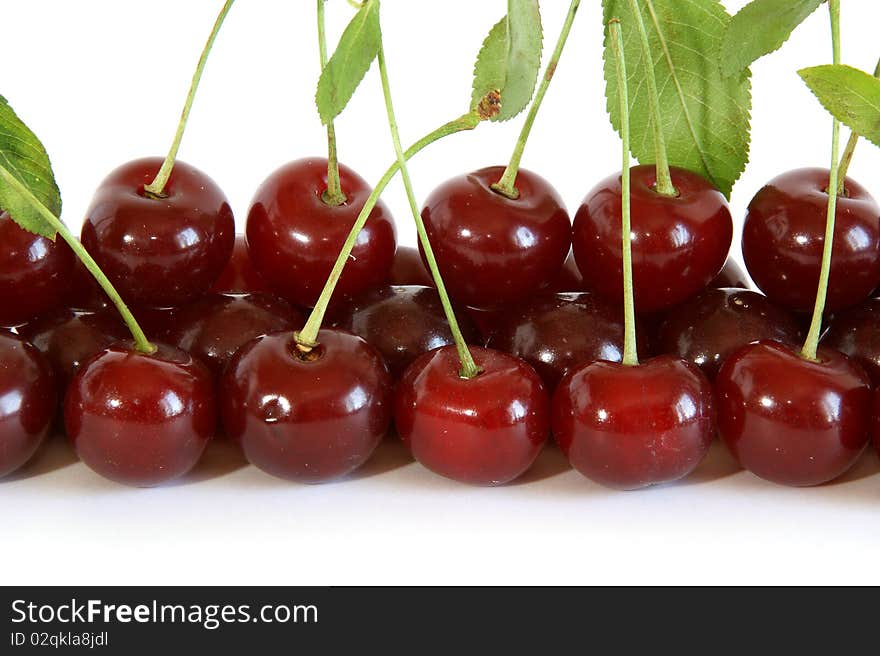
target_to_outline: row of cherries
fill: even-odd
[[[218,186],[199,170],[177,161],[161,198],[144,191],[162,162],[145,158],[120,167],[101,184],[83,224],[81,241],[130,306],[158,350],[146,355],[126,341],[127,330],[91,277],[66,245],[24,232],[5,215],[0,216],[0,323],[11,329],[0,337],[0,477],[27,462],[49,430],[62,389],[65,429],[83,462],[111,480],[139,486],[157,485],[191,470],[216,431],[217,418],[253,464],[281,478],[315,483],[343,476],[365,463],[393,422],[416,459],[434,471],[460,481],[488,485],[512,481],[530,467],[551,432],[576,469],[600,483],[627,489],[675,480],[695,469],[718,429],[742,465],[769,480],[801,486],[837,478],[857,460],[870,436],[871,381],[880,382],[879,302],[869,300],[880,281],[880,210],[865,190],[849,179],[841,196],[828,305],[834,314],[818,364],[801,359],[794,348],[805,333],[799,313],[809,310],[819,280],[829,171],[803,168],[772,180],[751,202],[742,238],[749,273],[767,296],[746,290],[745,276],[727,261],[734,227],[724,196],[697,175],[675,168],[676,198],[656,194],[654,167],[634,167],[632,196],[634,295],[640,315],[640,354],[658,355],[638,367],[621,367],[623,340],[620,175],[607,178],[588,195],[572,225],[560,197],[545,180],[526,170],[519,171],[515,201],[491,189],[504,169],[492,167],[453,179],[430,195],[422,212],[445,284],[462,309],[457,314],[481,375],[464,380],[440,299],[417,251],[396,246],[394,221],[381,201],[369,218],[336,289],[330,317],[333,327],[320,332],[318,348],[303,353],[294,337],[321,291],[342,244],[371,190],[345,166],[339,171],[348,202],[338,206],[326,204],[327,160],[298,160],[274,172],[258,190],[248,214],[246,237],[236,237],[232,210]],[[784,416],[792,432],[759,430],[769,416]]]

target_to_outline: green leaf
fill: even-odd
[[[358,11],[343,33],[336,49],[321,74],[316,93],[316,102],[319,114],[323,123],[327,124],[343,111],[377,56],[381,40],[379,0],[368,0]]]
[[[779,49],[788,39],[793,31],[826,0],[753,0],[733,17],[725,34],[720,53],[720,65],[724,76],[732,76],[742,73],[756,60]]]
[[[750,118],[751,98],[749,74],[745,72],[735,77],[723,78],[717,63],[718,50],[730,18],[718,0],[640,0],[642,15],[648,32],[659,96],[660,110],[670,165],[687,169],[702,175],[728,197],[747,164],[750,144]],[[605,69],[607,108],[613,125],[619,132],[620,116],[614,60],[609,46],[607,24],[613,18],[620,18],[628,69],[632,153],[643,164],[655,163],[655,150],[646,84],[647,64],[643,56],[636,18],[631,12],[629,0],[603,0],[605,25]]]
[[[504,121],[513,118],[525,109],[533,97],[539,74],[543,44],[543,33],[538,0],[508,0],[508,14],[493,27],[483,44],[475,65],[471,109],[478,110],[489,94],[500,94],[500,111],[487,116],[495,121]]]
[[[857,134],[866,138],[876,145],[880,146],[880,80],[870,74],[846,65],[823,65],[800,70],[799,74],[824,107],[834,116]]]
[[[61,216],[61,199],[48,156],[41,142],[13,111],[4,97],[0,96],[0,165],[8,175],[0,177],[0,208],[6,211],[15,222],[26,230],[54,239],[56,231],[34,208],[32,201],[22,194],[19,186],[11,182],[8,178],[13,178],[56,216]]]

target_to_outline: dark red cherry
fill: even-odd
[[[335,330],[324,330],[319,333],[320,346],[307,358],[297,354],[297,347],[291,332],[276,333],[251,342],[239,351],[226,370],[222,384],[223,418],[227,434],[240,443],[248,460],[263,471],[283,479],[308,483],[319,483],[345,476],[365,463],[388,430],[391,422],[391,377],[379,353],[362,339],[349,333]]]
[[[69,288],[76,258],[69,246],[58,236],[54,242],[44,237],[29,232],[20,227],[4,212],[0,212],[0,326],[15,326],[61,306]]]
[[[670,356],[660,356],[637,366],[627,366],[617,363],[597,362],[576,370],[562,381],[553,397],[553,431],[557,442],[575,469],[588,478],[609,487],[630,490],[679,480],[693,471],[707,454],[715,433],[715,416],[711,384],[695,366]]]
[[[210,295],[187,307],[179,309],[172,324],[163,334],[162,341],[177,346],[205,363],[218,380],[228,363],[241,347],[252,340],[270,333],[299,329],[305,324],[306,317],[283,300],[270,294],[238,294]]]
[[[479,308],[467,307],[465,311],[473,324],[476,326],[482,338],[484,344],[490,340],[499,323],[509,309],[501,308]]]
[[[72,309],[86,311],[102,311],[112,307],[112,302],[93,276],[77,257],[72,275],[70,288],[66,297],[66,307]]]
[[[857,306],[839,313],[832,318],[828,330],[822,338],[822,344],[846,355],[862,366],[869,375],[874,386],[880,386],[880,299],[874,298],[866,301]]]
[[[50,365],[36,348],[21,338],[5,331],[0,331],[0,477],[6,476],[23,466],[33,455],[48,434],[57,405],[57,392]]]
[[[460,482],[477,485],[500,485],[516,479],[532,466],[549,434],[549,399],[541,381],[533,369],[521,360],[495,350],[479,348],[470,349],[474,359],[483,372],[473,379],[465,380],[459,374],[461,367],[455,347],[447,346],[423,355],[407,369],[397,387],[395,399],[395,423],[400,436],[421,464],[438,474]]]
[[[632,169],[632,247],[634,294],[637,312],[648,313],[668,308],[689,298],[703,290],[722,269],[731,246],[733,224],[729,208],[722,194],[699,175],[677,168],[671,170],[673,183],[680,195],[667,198],[655,192],[656,170],[654,166],[637,166]],[[619,173],[602,180],[586,197],[575,218],[573,232],[573,250],[587,290],[596,292],[612,302],[619,303],[622,296],[621,177]]]
[[[434,287],[434,282],[422,259],[418,249],[406,246],[399,246],[396,253],[390,275],[389,284],[393,286],[421,286]]]
[[[871,431],[872,398],[869,379],[861,368],[845,356],[830,349],[820,347],[816,363],[802,359],[796,349],[774,342],[762,342],[743,348],[726,361],[716,379],[719,433],[733,454],[744,468],[769,481],[792,486],[809,486],[821,484],[839,477],[853,466],[865,448]]]
[[[455,343],[446,319],[439,295],[435,289],[421,286],[393,286],[374,291],[358,299],[348,315],[337,324],[361,337],[377,349],[384,359],[393,377],[398,378],[411,363],[425,352]],[[466,313],[457,311],[456,316],[465,340],[470,344],[478,344],[482,341],[478,331]]]
[[[365,181],[349,168],[340,165],[341,184],[348,201],[340,206],[330,206],[321,199],[327,188],[327,160],[319,158],[309,158],[288,163],[271,174],[258,189],[250,207],[246,228],[248,248],[255,267],[276,293],[295,305],[309,307],[315,304],[349,233],[372,191]],[[338,302],[382,285],[387,279],[394,260],[396,245],[395,227],[389,209],[380,201],[375,207],[358,238],[335,291],[334,300]]]
[[[235,239],[232,255],[220,276],[211,289],[214,293],[238,293],[271,292],[269,285],[264,281],[256,270],[250,257],[245,236],[238,234]]]
[[[794,311],[809,312],[813,309],[819,280],[827,215],[829,170],[820,168],[805,168],[787,172],[775,178],[757,193],[750,203],[743,228],[742,248],[746,267],[757,286],[772,300]],[[826,308],[831,312],[855,305],[867,298],[880,282],[880,207],[862,186],[848,178],[845,184],[845,193],[838,198],[832,261]]]
[[[562,267],[558,276],[549,286],[549,291],[560,293],[572,293],[584,291],[584,283],[583,278],[577,266],[576,261],[572,252],[570,252]]]
[[[749,289],[751,288],[747,275],[740,265],[733,259],[729,258],[721,271],[709,284],[708,288],[726,288]]]
[[[803,335],[797,318],[759,293],[741,289],[708,289],[698,296],[670,310],[659,328],[655,348],[660,353],[671,354],[697,365],[710,380],[714,379],[720,367],[727,358],[742,347],[761,340],[772,340],[792,345],[802,343]]]
[[[188,354],[174,347],[158,344],[154,354],[138,353],[130,343],[120,342],[107,348],[82,366],[69,385],[65,401],[65,425],[67,433],[82,461],[101,476],[119,483],[141,487],[155,486],[179,477],[191,470],[201,456],[208,442],[215,434],[217,408],[214,382],[207,368]]]
[[[168,307],[192,302],[207,292],[221,274],[233,250],[235,231],[233,214],[225,195],[212,179],[199,170],[180,161],[176,162],[165,189],[165,198],[151,198],[144,191],[144,186],[151,183],[162,163],[161,158],[145,158],[124,164],[111,173],[100,185],[86,214],[81,236],[83,244],[126,301],[134,305]]]
[[[624,328],[622,311],[595,295],[585,293],[545,295],[504,315],[489,340],[490,347],[509,353],[528,362],[539,374],[550,392],[554,389],[566,373],[581,366],[598,360],[621,361],[623,352]]]
[[[530,171],[520,169],[516,182],[520,195],[516,201],[492,190],[490,186],[500,180],[504,167],[490,167],[449,180],[434,190],[426,201],[422,215],[444,281],[451,296],[463,304],[478,307],[499,307],[521,301],[555,281],[570,248],[571,234],[570,219],[559,195],[547,181]]]

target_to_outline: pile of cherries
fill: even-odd
[[[518,172],[516,200],[492,190],[504,168],[485,168],[445,182],[428,197],[421,214],[479,374],[461,377],[459,356],[438,294],[417,250],[396,245],[394,220],[381,201],[373,210],[339,281],[318,345],[304,351],[296,340],[371,189],[354,171],[339,167],[345,204],[327,204],[327,160],[297,160],[273,172],[256,192],[247,216],[246,235],[236,235],[232,210],[223,193],[206,174],[178,161],[161,197],[145,191],[163,162],[155,157],[126,163],[104,180],[85,216],[80,241],[119,291],[155,348],[152,353],[136,349],[114,307],[67,245],[26,232],[0,214],[0,361],[0,477],[23,467],[62,415],[64,429],[83,463],[110,480],[138,486],[156,485],[184,474],[198,462],[208,442],[223,433],[239,444],[249,462],[277,477],[315,483],[342,477],[363,464],[393,425],[418,462],[441,475],[472,484],[501,485],[528,471],[551,434],[578,472],[608,486],[629,489],[680,479],[700,464],[717,432],[743,466],[766,479],[792,485],[815,485],[842,475],[863,452],[871,434],[873,386],[880,382],[880,300],[872,297],[880,282],[880,208],[863,188],[848,178],[840,198],[828,299],[827,331],[815,362],[798,355],[820,276],[829,171],[816,169],[793,170],[769,182],[750,203],[743,234],[744,263],[763,295],[747,288],[746,277],[728,257],[734,230],[724,196],[698,175],[673,168],[674,198],[656,193],[654,167],[632,168],[632,237],[634,296],[638,313],[640,366],[621,366],[624,343],[620,174],[604,179],[585,199],[572,222],[559,195],[546,180],[526,170]]]

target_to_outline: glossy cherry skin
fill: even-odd
[[[166,197],[159,199],[147,197],[143,187],[151,183],[162,163],[161,158],[145,158],[124,164],[111,173],[100,185],[86,214],[81,235],[82,243],[127,302],[137,305],[165,307],[187,304],[205,294],[219,277],[232,253],[235,236],[233,212],[223,192],[211,178],[201,171],[177,160],[165,189]]]
[[[58,236],[54,242],[44,237],[33,234],[20,227],[3,211],[0,215],[0,325],[14,326],[61,306],[69,288],[76,258],[69,246]]]
[[[112,481],[136,487],[156,486],[184,475],[196,465],[209,441],[215,435],[217,410],[215,384],[207,368],[188,354],[174,347],[158,344],[156,353],[146,354],[136,351],[131,343],[120,342],[109,347],[81,366],[68,388],[65,400],[65,425],[67,434],[82,461],[97,473]]]
[[[814,486],[833,480],[848,471],[858,459],[867,444],[871,430],[872,395],[868,376],[860,367],[843,355],[827,348],[819,348],[818,362],[804,360],[796,349],[773,342],[762,342],[742,348],[724,363],[716,380],[719,434],[743,467],[760,477],[772,482],[792,486]]]
[[[624,326],[622,311],[595,295],[584,293],[544,295],[504,315],[489,340],[489,346],[524,360],[535,369],[551,393],[568,371],[598,360],[621,361],[623,352]]]
[[[347,316],[336,324],[360,336],[377,349],[384,359],[393,377],[397,379],[410,364],[425,352],[455,343],[443,310],[439,295],[435,289],[421,286],[394,286],[377,290],[359,298]],[[456,316],[463,335],[468,344],[480,344],[482,340],[478,331],[466,313],[457,312]]]
[[[715,288],[719,289],[726,288],[749,289],[751,288],[747,275],[737,262],[729,257],[721,272],[709,283],[709,288]]]
[[[748,344],[763,340],[771,340],[795,346],[804,340],[797,318],[786,310],[773,304],[768,298],[756,292],[740,289],[708,289],[698,296],[670,310],[659,328],[655,348],[658,352],[674,355],[698,366],[709,379],[713,380],[724,361],[731,355]]]
[[[319,334],[315,360],[305,360],[296,354],[296,344],[290,332],[276,333],[253,341],[240,350],[227,369],[222,383],[223,421],[228,435],[239,442],[248,460],[263,471],[280,478],[303,483],[320,483],[346,476],[365,463],[390,428],[392,379],[379,353],[361,338],[343,331],[323,330]]]
[[[495,350],[475,347],[470,351],[483,372],[473,379],[465,380],[459,374],[461,367],[455,347],[448,346],[422,355],[408,368],[398,384],[395,395],[395,424],[399,435],[418,461],[433,472],[459,482],[487,486],[501,485],[516,479],[531,467],[549,436],[549,398],[539,376],[523,361]]]
[[[873,298],[834,316],[827,331],[822,338],[822,344],[827,347],[839,351],[857,362],[869,375],[874,386],[880,386],[880,299]]]
[[[211,289],[214,293],[266,293],[271,292],[271,288],[261,277],[251,261],[245,236],[238,234],[235,239],[232,255],[220,276]]]
[[[94,277],[77,257],[75,263],[70,286],[66,299],[66,306],[70,309],[85,311],[102,311],[112,307],[112,302]]]
[[[678,197],[666,197],[655,192],[656,171],[654,166],[637,166],[632,169],[631,219],[634,296],[637,312],[648,313],[668,308],[689,298],[703,290],[723,268],[731,246],[733,224],[729,208],[722,194],[699,175],[677,168],[671,169],[673,183],[679,193]],[[573,250],[587,290],[596,292],[612,302],[619,303],[622,297],[621,178],[619,173],[602,181],[587,195],[576,216],[573,229]]]
[[[418,286],[435,287],[434,282],[422,259],[418,249],[406,246],[399,246],[395,256],[388,283],[393,286]]]
[[[711,384],[695,366],[670,356],[660,356],[637,366],[627,366],[617,363],[597,362],[575,370],[561,382],[553,398],[553,430],[556,441],[575,469],[591,480],[615,489],[632,490],[679,480],[693,471],[707,454],[715,433],[715,412]]]
[[[775,178],[757,193],[750,203],[743,227],[742,248],[746,267],[758,287],[772,300],[794,311],[809,312],[813,309],[819,280],[827,215],[829,173],[827,169],[807,168],[790,171]],[[863,187],[851,179],[846,179],[846,194],[838,198],[832,261],[826,308],[830,312],[853,306],[867,298],[880,282],[880,207]]]
[[[426,201],[422,215],[443,279],[451,296],[462,304],[477,307],[499,307],[520,301],[549,286],[557,277],[570,248],[571,228],[569,216],[559,195],[547,181],[530,171],[520,169],[516,184],[520,194],[518,200],[512,200],[492,190],[490,186],[500,180],[504,167],[490,167],[451,179],[434,190]]]
[[[50,365],[36,348],[21,338],[5,331],[0,331],[0,478],[12,473],[24,465],[34,454],[49,432],[57,405],[57,390]]]
[[[372,191],[365,181],[349,168],[340,164],[340,176],[342,188],[348,199],[343,205],[334,207],[324,203],[322,197],[327,188],[327,160],[319,158],[309,158],[288,163],[275,171],[264,181],[255,194],[249,212],[246,230],[248,247],[254,266],[274,291],[294,305],[309,307],[314,306],[349,233]],[[394,260],[396,245],[395,224],[387,207],[380,201],[372,211],[358,239],[335,290],[334,301],[339,302],[380,286],[387,280]]]
[[[584,291],[584,284],[583,277],[578,269],[576,261],[572,252],[570,252],[563,265],[563,266],[555,280],[549,286],[548,291],[559,293],[572,293]]]

